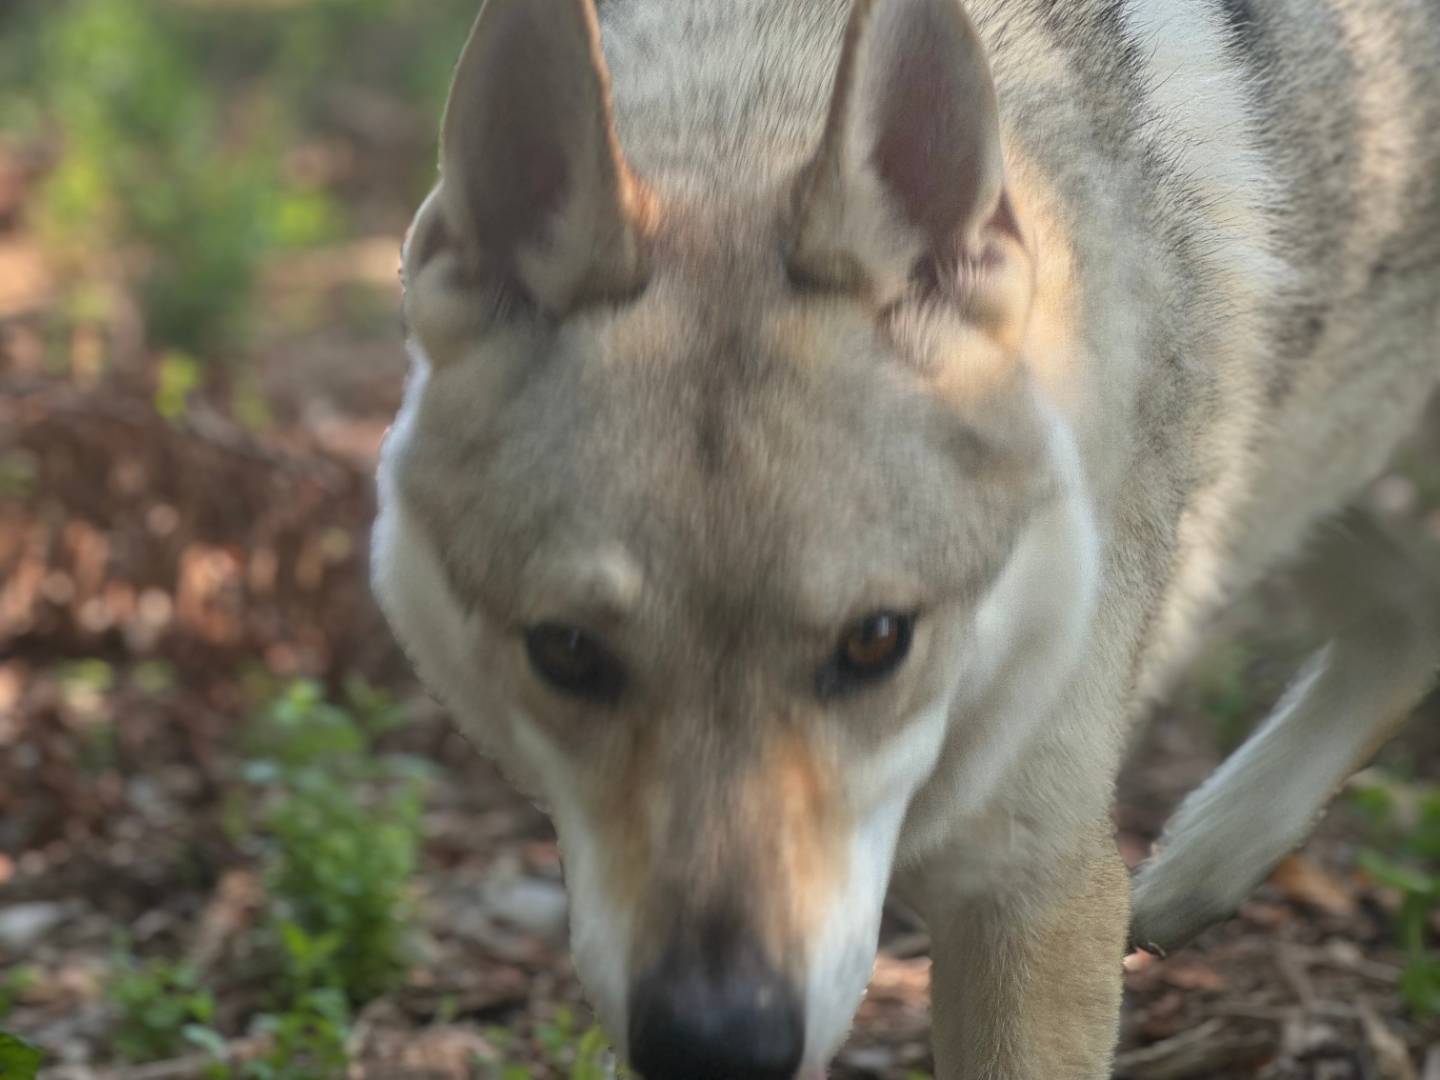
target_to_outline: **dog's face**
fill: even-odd
[[[407,306],[417,367],[382,462],[374,578],[383,607],[425,679],[515,780],[548,803],[557,824],[570,888],[576,963],[606,1027],[646,1077],[786,1077],[817,1072],[838,1044],[869,975],[884,895],[906,811],[953,738],[951,714],[1000,665],[997,596],[1054,589],[1055,505],[1064,500],[1054,430],[1016,358],[1031,271],[999,175],[992,100],[949,120],[972,190],[931,222],[922,201],[955,199],[912,189],[904,146],[890,148],[895,162],[851,153],[877,119],[847,120],[857,94],[874,93],[888,55],[922,33],[977,86],[974,34],[949,2],[861,4],[851,29],[831,127],[812,167],[774,188],[688,200],[642,189],[615,147],[589,0],[490,0],[461,64],[447,115],[442,185],[420,213],[406,250]],[[954,92],[950,71],[926,72],[920,54],[924,94]]]

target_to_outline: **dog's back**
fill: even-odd
[[[1224,7],[1227,65],[1243,83],[1246,110],[1253,119],[1256,152],[1268,175],[1270,190],[1252,189],[1241,197],[1263,212],[1271,248],[1282,263],[1283,275],[1260,307],[1257,340],[1234,360],[1249,369],[1243,395],[1224,395],[1221,410],[1250,409],[1253,417],[1232,445],[1217,447],[1237,493],[1219,560],[1230,569],[1221,584],[1243,586],[1293,547],[1308,525],[1350,499],[1382,467],[1395,442],[1411,428],[1440,372],[1434,337],[1440,314],[1440,7],[1424,1],[1393,3],[1364,0],[1230,0]]]

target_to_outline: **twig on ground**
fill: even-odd
[[[1213,1018],[1197,1027],[1155,1044],[1118,1055],[1115,1065],[1115,1076],[1130,1080],[1181,1080],[1212,1076],[1221,1068],[1248,1060],[1272,1050],[1275,1045],[1274,1035],[1263,1031],[1241,1032],[1230,1031],[1224,1020]]]
[[[1403,970],[1398,966],[1367,959],[1359,955],[1346,955],[1331,947],[1315,947],[1295,945],[1290,947],[1292,952],[1304,958],[1311,967],[1321,967],[1353,974],[1392,987],[1399,981]]]
[[[1276,968],[1282,979],[1294,994],[1298,1002],[1306,1012],[1314,1012],[1318,999],[1314,985],[1306,969],[1307,958],[1298,950],[1282,946],[1276,949],[1274,956]]]

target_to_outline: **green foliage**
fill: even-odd
[[[113,1039],[117,1052],[128,1061],[152,1061],[171,1056],[192,1040],[186,1030],[196,1026],[207,1027],[213,1019],[215,1006],[213,995],[200,985],[194,969],[183,963],[161,960],[137,964],[122,953],[118,958],[117,968],[108,985],[108,995],[118,1014]]]
[[[358,681],[349,686],[349,708],[328,702],[318,684],[302,680],[291,685],[264,709],[254,725],[246,777],[256,794],[253,822],[266,841],[266,878],[271,905],[266,931],[281,972],[279,1008],[258,1025],[273,1038],[270,1052],[244,1066],[245,1080],[320,1080],[344,1074],[351,1007],[385,991],[402,979],[409,965],[410,883],[418,848],[422,772],[410,761],[376,754],[373,739],[399,721],[399,712],[388,698]]]
[[[537,1026],[529,1053],[520,1055],[527,1060],[537,1060],[546,1067],[546,1072],[573,1080],[622,1080],[629,1075],[617,1066],[607,1039],[600,1027],[593,1025],[581,1031],[572,1011],[561,1006],[551,1020]],[[531,1080],[534,1074],[529,1065],[508,1061],[520,1050],[511,1034],[501,1029],[491,1029],[486,1038],[499,1048],[505,1057],[499,1063],[488,1063],[489,1075],[495,1080]]]
[[[274,205],[284,194],[275,153],[259,146],[269,133],[230,143],[220,88],[207,81],[171,7],[138,0],[68,0],[49,24],[41,42],[45,109],[63,138],[63,155],[43,190],[38,223],[52,244],[85,270],[95,251],[124,252],[134,265],[152,338],[192,351],[236,340],[253,289],[259,257],[270,242]]]
[[[98,659],[83,659],[56,665],[55,678],[70,705],[74,706],[74,699],[100,697],[113,688],[115,680],[114,670],[106,661]]]
[[[161,358],[156,373],[156,384],[154,403],[156,411],[167,420],[176,420],[187,412],[189,395],[201,385],[201,371],[199,363],[191,356],[173,349]]]
[[[42,1054],[38,1049],[17,1036],[0,1029],[0,1080],[35,1080],[42,1060]]]
[[[1440,1016],[1440,954],[1430,942],[1429,926],[1440,908],[1440,784],[1405,784],[1375,772],[1375,780],[1355,786],[1351,802],[1369,821],[1373,844],[1359,854],[1360,865],[1373,880],[1400,896],[1397,932],[1407,958],[1399,989],[1408,1006],[1419,1015]]]
[[[245,1080],[325,1080],[344,1075],[347,1059],[345,1044],[349,1033],[350,1013],[345,994],[336,988],[322,988],[303,993],[285,1012],[263,1018],[258,1027],[273,1039],[269,1051],[262,1056],[246,1063],[240,1074]]]
[[[119,276],[136,286],[152,342],[202,361],[245,343],[262,263],[272,252],[323,242],[344,234],[345,223],[325,177],[295,166],[292,150],[325,134],[340,112],[363,113],[372,87],[383,86],[426,117],[434,117],[475,6],[473,0],[430,0],[421,19],[399,0],[316,0],[287,7],[282,18],[266,3],[197,3],[178,0],[13,0],[0,6],[0,129],[55,142],[60,152],[31,217],[54,251],[67,255],[68,280],[95,318],[108,317],[93,282]],[[432,154],[414,154],[417,192],[433,178]]]
[[[30,452],[21,450],[0,451],[0,499],[27,499],[35,493],[37,465],[36,459]]]
[[[371,740],[397,719],[393,705],[376,693],[356,688],[359,709],[346,709],[327,702],[317,684],[299,681],[282,694],[257,721],[253,756],[245,773],[258,795],[257,827],[268,842],[266,879],[273,906],[269,929],[293,1000],[322,989],[337,990],[356,1003],[383,992],[403,977],[409,963],[410,882],[418,849],[422,770],[409,760],[374,754]]]
[[[5,1017],[13,1010],[18,998],[38,982],[38,973],[33,966],[21,965],[13,968],[0,977],[0,1020]]]
[[[265,1054],[235,1067],[226,1063],[226,1043],[212,1026],[214,999],[188,965],[156,959],[142,966],[122,956],[109,989],[118,1014],[114,1038],[117,1051],[128,1060],[151,1061],[171,1056],[187,1045],[207,1050],[216,1060],[207,1074],[219,1080],[324,1080],[344,1074],[352,1006],[386,991],[405,975],[409,963],[410,880],[417,855],[423,770],[407,759],[378,754],[374,740],[401,720],[400,711],[386,695],[357,680],[348,684],[346,707],[327,700],[319,684],[300,680],[276,695],[260,712],[252,727],[244,771],[250,796],[230,811],[235,836],[258,836],[270,903],[261,933],[278,976],[271,1012],[256,1019],[256,1032],[270,1036]]]
[[[147,695],[157,695],[169,692],[175,688],[177,679],[173,665],[163,660],[148,660],[136,665],[131,672],[131,680],[136,689]]]

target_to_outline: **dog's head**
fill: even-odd
[[[425,679],[514,778],[553,810],[567,867],[576,962],[606,1026],[646,1077],[785,1077],[818,1070],[840,1041],[869,974],[884,895],[907,813],[943,758],[963,763],[1016,743],[1027,720],[988,706],[1015,650],[1087,611],[1086,531],[1064,433],[1035,392],[1021,356],[1034,273],[1002,168],[994,93],[976,35],[954,0],[861,0],[851,18],[824,135],[810,160],[732,191],[725,176],[668,186],[631,174],[614,128],[591,0],[489,0],[460,64],[446,115],[440,185],[421,210],[405,248],[406,306],[416,367],[381,467],[374,575],[380,602]],[[978,778],[948,800],[955,808],[987,797]]]

